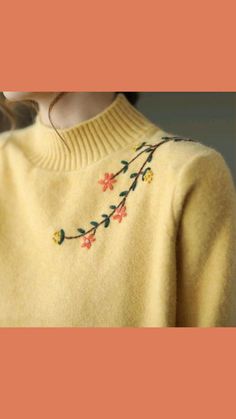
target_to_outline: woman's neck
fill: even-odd
[[[50,113],[52,121],[56,128],[64,129],[77,124],[93,117],[104,110],[108,106],[112,103],[116,96],[115,92],[67,92],[59,98],[52,108]],[[39,106],[39,113],[41,122],[45,125],[52,126],[48,116],[48,112],[49,106],[52,101],[59,93],[38,92],[31,98],[36,100]]]

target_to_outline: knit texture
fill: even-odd
[[[31,126],[0,134],[0,327],[164,327],[187,326],[207,327],[236,325],[236,194],[231,173],[223,157],[218,151],[195,140],[181,137],[160,128],[128,102],[124,94],[119,93],[110,106],[96,116],[70,128],[58,130],[64,139],[64,143],[51,127],[44,125],[38,115]]]

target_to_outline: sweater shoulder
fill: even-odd
[[[0,133],[0,150],[3,149],[10,137],[12,137],[12,135],[11,131],[4,131]]]
[[[205,216],[199,218],[199,223],[206,226],[211,222],[213,218],[219,220],[219,226],[221,217],[227,217],[236,235],[236,192],[233,177],[229,167],[223,155],[213,147],[208,146],[193,138],[189,139],[185,137],[178,136],[165,132],[160,132],[150,139],[150,143],[154,144],[158,144],[162,143],[157,150],[155,165],[155,170],[159,175],[157,177],[159,183],[160,179],[167,189],[172,191],[172,204],[173,218],[178,226],[178,221],[183,213],[187,205],[191,215],[189,219],[197,219],[199,212]]]
[[[25,136],[31,128],[31,126],[21,128],[17,128],[11,131],[11,130],[4,131],[0,133],[0,150],[11,147],[18,147],[24,139]]]
[[[158,146],[157,150],[158,162],[165,167],[167,171],[171,171],[176,175],[180,173],[189,167],[194,166],[196,176],[201,174],[201,170],[199,173],[196,169],[202,166],[208,167],[212,172],[216,172],[219,170],[225,171],[229,173],[229,168],[222,154],[218,150],[203,143],[199,140],[193,137],[186,137],[162,130],[158,130],[147,142],[152,145],[157,144]]]
[[[13,130],[4,131],[0,133],[0,165],[6,160],[9,155],[22,155],[24,148],[24,147],[27,142],[27,137],[31,131],[31,125],[21,128],[17,128]]]

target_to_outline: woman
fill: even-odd
[[[224,159],[219,152],[193,139],[184,138],[165,131],[139,112],[125,93],[105,92],[3,92],[7,103],[29,100],[37,104],[38,113],[33,123],[29,126],[3,132],[0,137],[0,326],[75,327],[168,327],[182,326],[207,327],[235,325],[236,239],[236,198],[232,177]]]

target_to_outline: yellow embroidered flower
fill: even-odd
[[[154,175],[152,170],[150,168],[149,171],[148,169],[143,177],[143,180],[146,182],[150,183],[152,181],[153,177],[153,175]]]
[[[52,238],[55,243],[60,245],[64,241],[65,235],[65,233],[63,229],[62,229],[58,231],[53,234],[53,238]]]

